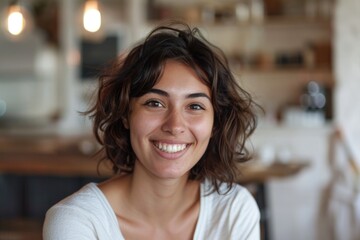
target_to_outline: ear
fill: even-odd
[[[122,117],[122,122],[125,128],[128,129],[129,129],[129,127],[128,120],[126,118]]]

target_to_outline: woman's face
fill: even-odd
[[[204,153],[207,148],[212,132],[214,117],[214,112],[211,100],[210,90],[198,77],[192,69],[181,63],[171,60],[166,62],[163,74],[159,80],[149,92],[142,96],[131,100],[131,110],[128,121],[130,132],[131,145],[136,155],[137,159],[135,163],[135,173],[140,172],[159,178],[170,179],[174,179],[186,176],[190,169],[197,163]]]

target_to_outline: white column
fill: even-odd
[[[79,22],[77,20],[78,8],[77,1],[71,0],[63,0],[59,1],[60,7],[60,42],[61,54],[60,59],[61,63],[60,80],[59,86],[60,96],[60,103],[62,103],[62,118],[59,124],[59,134],[75,134],[82,130],[81,127],[82,126],[81,122],[82,118],[77,111],[80,111],[80,97],[77,88],[79,84],[78,73],[77,73],[79,61],[79,51],[77,43],[78,37],[77,31]]]
[[[146,1],[148,0],[128,0],[128,4],[129,20],[129,27],[132,38],[131,41],[134,42],[138,41],[140,39],[144,36],[144,28],[146,24]]]

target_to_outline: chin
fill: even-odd
[[[160,178],[163,179],[173,179],[188,178],[189,172],[163,172],[155,174],[156,175]]]

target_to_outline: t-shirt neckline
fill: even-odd
[[[96,183],[89,183],[89,186],[96,191],[96,193],[102,202],[105,206],[111,217],[112,224],[117,227],[116,228],[120,239],[125,239],[121,231],[120,227],[120,223],[119,223],[115,213],[110,204],[108,200],[104,194],[97,185]],[[193,239],[197,239],[197,237],[200,233],[201,226],[203,225],[205,214],[204,209],[207,207],[203,205],[206,204],[204,200],[205,188],[206,188],[205,184],[206,180],[205,181],[200,183],[200,192],[199,190],[200,198],[200,204],[198,217],[193,237]]]

